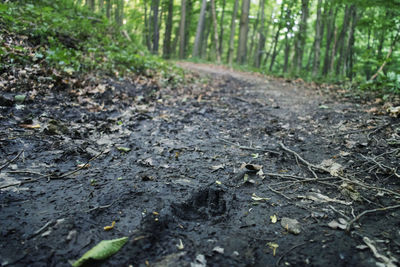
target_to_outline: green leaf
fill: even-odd
[[[25,100],[26,96],[27,95],[15,95],[14,98],[16,102],[21,103]]]
[[[117,151],[118,150],[122,152],[125,152],[126,153],[130,151],[132,149],[125,147],[117,147]]]
[[[101,260],[106,259],[114,254],[120,250],[125,244],[128,241],[128,237],[122,237],[122,238],[110,240],[104,240],[99,243],[91,249],[88,251],[79,259],[72,264],[73,267],[78,267],[83,265],[83,264],[89,260]]]

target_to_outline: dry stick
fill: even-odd
[[[358,181],[354,180],[341,176],[337,176],[337,178],[341,179],[342,181],[346,181],[346,182],[355,184],[367,189],[371,189],[388,193],[400,198],[400,194],[394,191],[384,188],[377,187],[373,186],[370,186]],[[329,170],[323,167],[315,165],[309,162],[304,159],[296,152],[288,148],[281,142],[280,143],[281,147],[285,150],[295,155],[301,161],[306,164],[306,165],[325,172],[330,173]]]
[[[21,150],[14,158],[8,161],[3,165],[0,167],[0,171],[5,168],[10,164],[20,157],[20,156],[24,151],[25,150]]]
[[[305,242],[303,243],[301,243],[296,245],[292,247],[283,254],[278,260],[275,265],[275,266],[279,266],[280,261],[288,254],[293,250],[296,248],[304,245],[308,243]]]
[[[72,171],[65,173],[57,177],[53,178],[54,179],[59,179],[64,178],[73,174],[87,167],[90,162],[97,158],[105,152],[106,151],[103,151],[101,152],[87,161],[86,163]],[[41,177],[34,179],[23,181],[16,183],[3,186],[0,187],[0,190],[3,189],[14,186],[18,186],[24,184],[38,181],[39,179],[48,178],[51,180],[51,176],[53,176],[53,174],[50,174],[46,175],[42,175]]]
[[[273,192],[280,195],[285,198],[289,200],[293,200],[292,199],[281,192],[278,191],[272,188],[271,186],[267,185],[268,188]]]
[[[218,138],[215,139],[217,139],[224,142],[232,145],[244,150],[251,150],[255,151],[266,152],[275,154],[280,155],[280,153],[275,151],[266,149],[243,146],[240,145],[225,139],[216,137]]]
[[[363,216],[367,214],[376,212],[381,211],[385,211],[387,210],[400,208],[400,203],[399,205],[389,206],[381,208],[372,209],[370,210],[366,210],[361,213],[349,222],[348,223],[346,229],[347,232],[351,230],[352,225]]]

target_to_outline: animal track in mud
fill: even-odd
[[[191,197],[183,203],[177,204],[172,205],[173,210],[178,217],[185,220],[207,220],[211,218],[223,215],[227,209],[227,204],[224,198],[224,191],[220,189],[206,188],[194,193],[193,193]]]

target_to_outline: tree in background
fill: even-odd
[[[162,42],[162,57],[167,58],[199,58],[232,64],[236,54],[236,63],[242,65],[250,64],[261,71],[277,75],[301,77],[307,79],[327,79],[333,81],[353,80],[357,81],[382,80],[378,77],[400,77],[400,55],[398,48],[400,21],[400,0],[260,0],[256,2],[248,0],[87,0],[76,0],[75,5],[83,5],[115,22],[116,29],[120,29],[141,42],[154,54],[159,54],[159,46]],[[220,57],[225,50],[225,57]]]

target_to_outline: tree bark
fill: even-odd
[[[318,0],[317,9],[316,29],[314,47],[314,56],[313,65],[312,76],[315,77],[318,75],[320,66],[320,51],[322,36],[322,29],[321,16],[322,0]]]
[[[181,0],[181,14],[179,36],[180,40],[179,47],[179,57],[180,59],[184,59],[185,57],[185,29],[186,11],[186,0]]]
[[[159,6],[160,0],[152,0],[152,20],[151,18],[152,24],[152,47],[151,52],[154,54],[158,54],[159,42],[159,21],[158,23],[159,15]]]
[[[195,58],[196,58],[200,55],[200,51],[201,45],[204,29],[205,13],[206,15],[207,0],[202,0],[201,10],[200,11],[199,20],[197,26],[195,39],[192,56]]]
[[[231,22],[231,27],[229,43],[229,47],[227,56],[227,60],[229,65],[232,65],[233,60],[234,44],[234,40],[236,24],[235,20],[236,20],[239,3],[239,0],[235,0],[234,8],[233,10]]]
[[[243,0],[242,5],[240,22],[239,41],[238,47],[237,60],[238,64],[243,64],[246,62],[247,50],[248,26],[249,18],[250,0]]]
[[[337,49],[339,56],[336,63],[336,75],[341,75],[343,72],[343,65],[345,50],[346,37],[349,25],[350,19],[351,10],[353,5],[352,6],[346,5],[345,10],[341,32],[340,32],[337,45]]]
[[[260,67],[261,57],[264,49],[265,41],[266,38],[264,34],[265,22],[265,0],[260,0],[260,25],[258,31],[259,37],[257,46],[256,50],[254,54],[254,65],[257,69],[258,68]]]
[[[163,45],[163,57],[167,59],[169,59],[171,56],[171,36],[172,32],[173,16],[173,0],[169,0],[168,3],[168,14],[166,18],[165,25],[166,25]]]
[[[302,12],[301,16],[301,20],[299,24],[299,30],[297,35],[297,39],[295,43],[295,50],[294,63],[293,65],[294,69],[294,73],[298,74],[301,70],[303,65],[303,58],[305,43],[307,31],[307,22],[309,14],[309,1],[311,0],[302,0],[302,6],[301,10]]]
[[[334,13],[333,10],[333,6],[331,5],[329,10],[327,22],[326,44],[325,51],[324,62],[322,74],[325,76],[327,75],[330,69],[331,63],[331,48],[332,44],[336,38],[336,30],[335,26],[336,16],[338,11],[337,7]]]
[[[221,61],[220,53],[218,45],[219,45],[218,36],[218,30],[216,14],[215,1],[216,0],[211,0],[211,9],[212,17],[214,32],[214,38],[215,48],[217,63],[220,63]]]
[[[222,57],[223,53],[223,44],[224,26],[224,19],[226,3],[226,0],[223,0],[223,4],[221,17],[220,20],[220,26],[219,43],[219,53]]]

